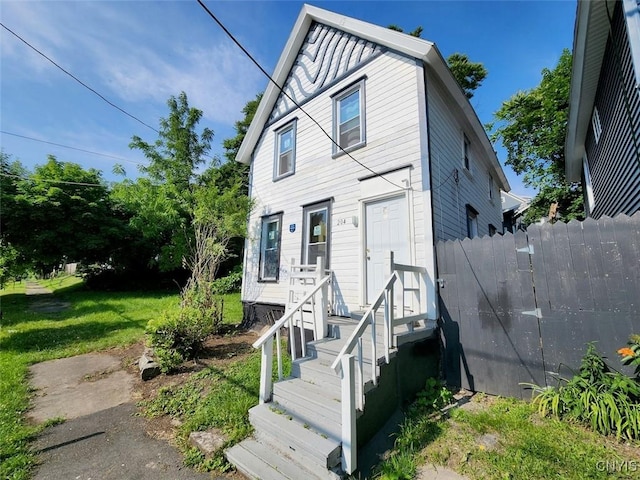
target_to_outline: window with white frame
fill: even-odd
[[[280,242],[282,227],[282,213],[262,217],[262,221],[260,251],[259,280],[276,282],[279,276],[280,250]]]
[[[467,226],[467,236],[470,238],[474,238],[478,236],[478,212],[471,205],[467,204],[466,206]]]
[[[365,141],[364,86],[364,79],[341,92],[333,98],[334,126],[334,139],[340,148],[334,144],[333,153],[338,154],[343,150],[347,151],[351,149],[364,145]]]
[[[297,123],[295,120],[276,131],[276,148],[274,170],[274,181],[294,173],[295,169],[296,141],[296,127]]]
[[[470,141],[467,136],[463,132],[463,164],[464,168],[468,171],[471,171],[470,164],[470,152],[471,146]]]
[[[591,123],[595,142],[597,144],[599,141],[602,132],[602,128],[598,110],[596,106],[594,106]]]

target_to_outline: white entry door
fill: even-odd
[[[410,263],[410,250],[407,203],[405,195],[365,203],[365,221],[366,225],[365,254],[366,303],[371,304],[380,291],[387,276],[386,267],[384,263],[385,253],[389,250],[394,251],[395,261],[399,263]]]

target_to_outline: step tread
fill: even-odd
[[[310,471],[294,457],[286,453],[274,449],[272,445],[266,445],[250,437],[226,451],[227,458],[240,471],[252,478],[263,480],[279,480],[320,479],[326,480],[338,478],[327,470],[326,472]]]
[[[274,383],[274,394],[299,397],[309,403],[314,404],[329,410],[341,412],[341,389],[329,389],[310,384],[294,377],[293,377]]]
[[[336,451],[340,449],[340,441],[330,436],[330,432],[318,433],[308,428],[291,417],[291,419],[285,414],[277,413],[271,410],[272,405],[267,403],[256,406],[249,410],[251,424],[255,427],[257,434],[262,434],[271,437],[283,447],[279,450],[286,451],[291,449],[306,457],[317,461],[326,468],[328,460],[336,456]]]

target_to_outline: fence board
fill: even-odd
[[[625,344],[630,333],[640,333],[640,315],[638,309],[640,294],[640,213],[630,217],[622,216],[564,224],[531,226],[527,232],[470,240],[437,243],[438,271],[445,284],[440,290],[440,301],[444,350],[444,372],[450,384],[487,393],[529,398],[530,394],[520,383],[556,384],[556,373],[569,377],[579,366],[587,343],[595,341],[598,349],[616,369],[620,367],[616,350]],[[516,251],[533,245],[533,255]],[[536,306],[542,313],[541,319],[526,312],[535,312]]]

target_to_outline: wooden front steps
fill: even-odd
[[[307,357],[292,361],[291,377],[273,384],[273,401],[252,408],[249,412],[250,421],[255,430],[254,437],[243,441],[226,451],[227,458],[241,472],[251,479],[270,480],[328,479],[335,480],[341,478],[341,432],[342,426],[341,383],[340,376],[331,369],[331,364],[357,325],[356,320],[330,316],[329,322],[331,331],[336,338],[327,338],[307,344]],[[379,376],[379,362],[384,360],[384,349],[382,345],[383,328],[381,321],[376,321],[377,359],[371,362],[371,335],[368,329],[363,337],[363,375],[365,379],[371,379],[372,367]],[[435,325],[421,329],[422,338],[433,334]],[[365,387],[365,392],[374,387],[370,380]],[[396,340],[400,345],[399,336]]]

